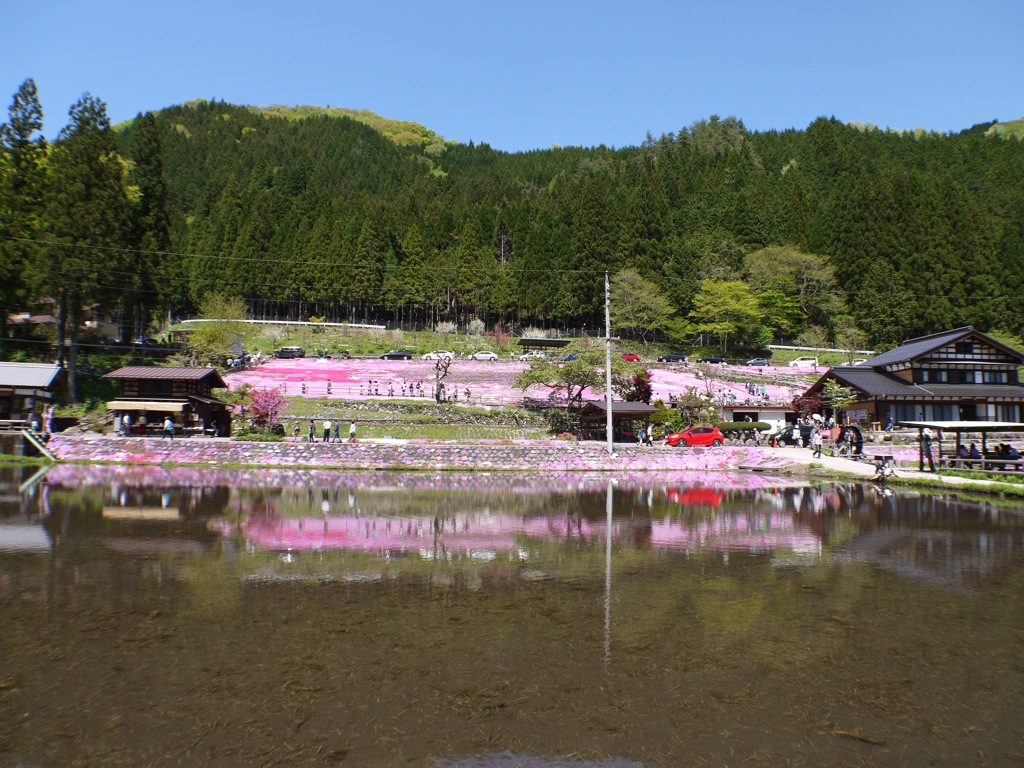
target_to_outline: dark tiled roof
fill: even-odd
[[[131,379],[177,381],[203,381],[212,377],[211,386],[216,387],[227,387],[216,368],[165,367],[149,366],[126,366],[106,374],[102,378],[122,380]]]
[[[656,412],[657,408],[643,403],[635,402],[619,402],[617,401],[612,403],[612,414],[639,414],[643,415]],[[585,408],[593,407],[599,410],[606,412],[606,401],[588,401],[584,407]]]
[[[1020,362],[1024,362],[1024,355],[1020,352],[1009,347],[978,331],[971,326],[966,326],[960,328],[905,341],[897,347],[866,361],[861,367],[882,367],[899,363],[909,362],[922,357],[933,351],[941,348],[966,337],[973,336],[983,339],[985,343],[1002,350]]]
[[[974,328],[970,326],[960,328],[904,341],[898,346],[866,361],[862,366],[874,367],[883,366],[909,361],[975,332]]]
[[[1024,385],[962,384],[939,384],[933,383],[917,384],[909,383],[895,376],[863,366],[834,368],[829,373],[840,383],[861,391],[870,396],[881,397],[928,397],[951,398],[982,398],[986,399],[1005,398],[1017,399],[1024,402]],[[825,374],[811,389],[817,389],[819,384],[823,385],[829,374]]]

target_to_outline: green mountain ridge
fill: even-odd
[[[1006,140],[1024,121],[982,122],[956,134],[882,130],[821,116],[802,129],[749,131],[738,117],[713,117],[629,147],[563,147],[511,153],[480,144],[449,142],[418,123],[382,119],[368,111],[321,107],[255,107],[199,100],[145,114],[108,137],[94,173],[114,167],[101,161],[115,149],[126,160],[130,196],[98,251],[75,249],[73,267],[93,280],[83,297],[139,319],[193,314],[210,294],[240,298],[255,317],[270,319],[320,317],[405,327],[433,327],[440,322],[499,330],[569,328],[589,333],[603,324],[604,275],[635,275],[646,281],[641,291],[673,314],[672,334],[712,333],[733,344],[757,346],[774,337],[832,338],[857,328],[879,349],[907,338],[963,325],[1018,332],[1024,322],[1024,142]],[[47,205],[13,229],[46,236],[64,209]],[[34,290],[40,276],[9,268],[11,297]],[[8,183],[0,191],[23,208],[34,202]],[[53,157],[66,163],[73,157],[56,142]],[[71,235],[95,230],[67,223]],[[23,262],[50,270],[46,258]],[[1,158],[0,179],[12,176]]]
[[[417,122],[383,117],[368,109],[309,105],[297,105],[293,106],[272,104],[264,106],[235,105],[261,115],[292,120],[301,120],[317,116],[346,117],[368,126],[399,146],[419,148],[425,155],[438,156],[447,145],[460,143],[453,140],[448,142],[443,136]],[[985,136],[1024,139],[1024,117],[1015,120],[986,123]],[[919,128],[905,129],[880,129],[876,124],[851,120],[844,123],[861,131],[880,131],[918,137],[943,134]],[[187,107],[210,103],[205,99],[193,99],[181,105]],[[129,120],[115,126],[115,130],[123,130],[133,123]]]

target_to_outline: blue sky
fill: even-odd
[[[21,2],[4,7],[0,67],[1,118],[22,80],[33,76],[39,89],[49,137],[66,123],[68,107],[86,90],[105,101],[113,122],[195,98],[215,98],[238,104],[312,104],[368,109],[386,117],[416,121],[451,139],[512,151],[572,145],[636,146],[650,134],[674,132],[712,114],[739,116],[751,130],[802,128],[821,114],[885,127],[956,131],[990,119],[1010,120],[1024,116],[1024,94],[1017,65],[1024,28],[1024,4],[1018,0],[980,2],[763,2],[594,2],[521,0],[517,2],[352,2],[217,1],[57,0],[37,7]]]

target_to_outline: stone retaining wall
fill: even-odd
[[[90,461],[123,463],[342,468],[353,469],[458,469],[573,471],[613,470],[728,470],[750,465],[773,469],[786,466],[790,461],[772,455],[770,450],[747,447],[725,447],[710,449],[628,445],[616,446],[616,456],[609,456],[605,444],[593,442],[557,441],[473,442],[361,441],[354,443],[304,443],[300,442],[262,443],[196,439],[120,438],[101,436],[75,437],[56,435],[48,446],[62,461]]]

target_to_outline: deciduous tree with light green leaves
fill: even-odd
[[[617,273],[610,281],[611,317],[613,328],[631,332],[646,342],[651,335],[668,329],[672,322],[675,309],[667,297],[657,285],[641,276],[635,269],[627,268]]]
[[[516,388],[525,389],[532,385],[542,385],[551,391],[548,399],[565,404],[568,410],[582,405],[582,396],[588,389],[595,393],[604,391],[605,378],[604,374],[605,350],[601,343],[593,339],[581,339],[571,343],[565,348],[566,356],[575,355],[575,359],[560,363],[540,359],[533,361],[528,369],[517,375],[514,384]],[[612,371],[622,373],[631,365],[613,355]]]
[[[748,283],[756,295],[776,291],[791,299],[799,309],[807,323],[818,324],[831,324],[831,319],[845,307],[836,279],[835,271],[827,256],[803,252],[790,246],[771,246],[747,255],[744,262]]]
[[[225,358],[240,355],[243,351],[246,326],[242,321],[250,318],[244,301],[234,297],[225,297],[218,294],[209,294],[202,299],[200,307],[199,317],[203,322],[190,323],[190,332],[186,335],[184,344],[186,352],[184,362],[189,365],[199,367],[216,366]]]
[[[742,339],[756,332],[760,326],[761,310],[757,298],[751,291],[749,286],[743,281],[725,281],[703,280],[694,301],[694,305],[690,315],[696,331],[710,334],[718,339],[723,352],[727,350],[730,339]]]

